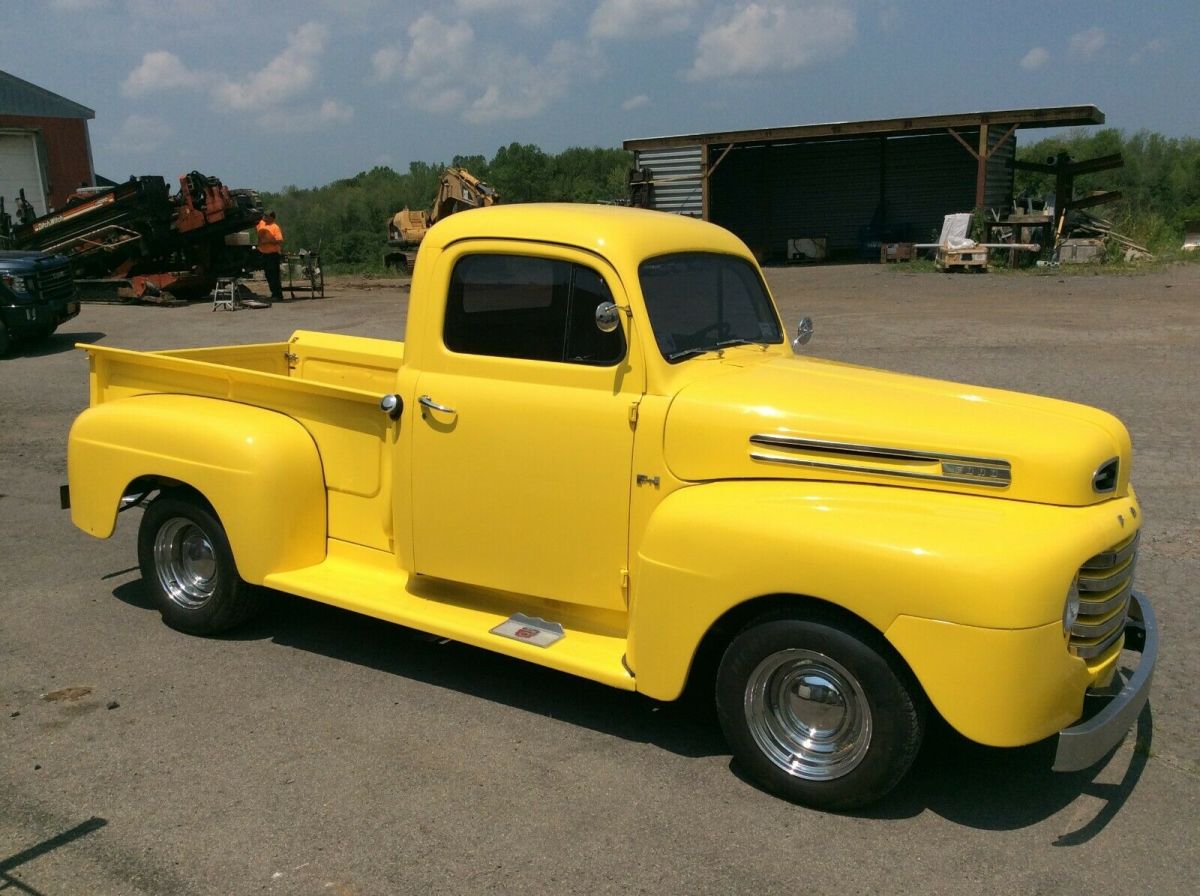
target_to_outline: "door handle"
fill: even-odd
[[[454,409],[440,404],[436,402],[428,395],[421,395],[418,399],[418,403],[425,409],[432,410],[448,414],[457,414]]]

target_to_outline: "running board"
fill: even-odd
[[[627,644],[624,628],[625,614],[473,588],[410,574],[397,568],[392,554],[332,540],[326,558],[321,564],[267,576],[262,585],[275,589],[579,676],[625,690],[635,690],[635,680],[624,663]]]

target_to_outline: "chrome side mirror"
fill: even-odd
[[[614,302],[604,302],[597,306],[595,312],[595,320],[597,328],[604,333],[612,333],[618,328],[620,323],[619,308]]]
[[[792,347],[794,351],[799,351],[802,346],[807,345],[813,336],[814,326],[811,317],[805,316],[801,318],[797,327],[797,334],[792,343]]]

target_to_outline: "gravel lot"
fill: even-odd
[[[883,804],[856,816],[827,815],[776,801],[740,778],[715,727],[683,710],[315,604],[279,597],[264,617],[230,638],[197,640],[167,629],[150,606],[135,567],[136,519],[123,519],[115,538],[99,542],[74,529],[58,504],[68,426],[87,401],[86,364],[77,340],[139,349],[282,340],[299,327],[395,338],[403,333],[408,293],[404,282],[332,282],[326,298],[228,314],[203,303],[177,308],[90,305],[49,342],[0,361],[0,890],[32,894],[705,893],[872,892],[966,893],[1199,892],[1200,739],[1195,588],[1200,575],[1197,516],[1200,405],[1200,264],[1135,275],[944,275],[864,265],[773,269],[767,275],[790,323],[806,312],[817,320],[812,355],[1063,397],[1100,406],[1123,417],[1135,437],[1134,479],[1147,516],[1138,578],[1156,606],[1163,642],[1151,703],[1138,729],[1102,768],[1075,775],[1052,775],[1047,747],[990,751],[935,731],[908,780]]]

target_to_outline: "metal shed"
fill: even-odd
[[[824,245],[832,255],[877,254],[880,242],[923,241],[936,237],[945,214],[980,208],[1009,209],[1012,197],[1016,130],[1104,124],[1104,114],[1095,106],[1083,105],[832,123],[627,140],[622,146],[635,154],[634,192],[645,206],[715,221],[736,233],[764,260],[784,260],[795,241],[810,240]]]

